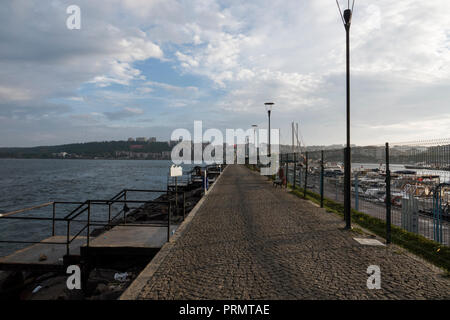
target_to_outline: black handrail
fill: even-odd
[[[118,214],[111,219],[111,205],[115,203],[134,203],[147,204],[151,203],[168,205],[167,230],[167,240],[170,240],[171,228],[171,220],[172,202],[169,198],[167,201],[143,200],[126,200],[127,192],[165,193],[178,195],[178,193],[172,190],[159,190],[155,189],[151,190],[139,189],[123,189],[109,200],[97,199],[91,200],[87,200],[83,202],[71,201],[56,201],[33,207],[11,212],[12,214],[19,213],[52,205],[52,217],[15,216],[11,216],[0,215],[0,219],[29,220],[48,221],[52,221],[52,236],[55,236],[55,222],[66,222],[66,242],[60,242],[30,241],[16,240],[0,240],[0,243],[40,244],[45,244],[66,245],[66,253],[70,256],[70,244],[81,234],[87,229],[87,245],[89,248],[90,234],[89,230],[90,226],[118,226],[125,225],[133,227],[138,226],[144,227],[160,226],[167,225],[163,222],[159,223],[153,222],[142,224],[127,224],[124,218],[124,223],[111,223],[119,215],[123,213],[125,218],[127,213],[124,209],[120,210]],[[91,220],[91,205],[109,205],[109,212],[108,221],[98,220]],[[56,218],[56,204],[68,204],[79,205],[64,217],[60,218]],[[72,222],[81,223],[86,223],[73,237],[70,233],[70,225]],[[186,198],[185,193],[183,190],[183,221],[185,216],[185,208]],[[82,214],[87,212],[87,219],[77,220]]]

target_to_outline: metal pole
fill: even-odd
[[[320,183],[320,207],[323,208],[324,196],[324,152],[322,149],[321,154],[321,166]]]
[[[355,208],[356,211],[359,211],[359,181],[358,172],[355,176]]]
[[[338,178],[336,174],[335,177],[335,200],[338,201]]]
[[[185,195],[185,191],[183,191],[183,222],[185,219],[185,207],[186,209],[185,202],[185,198],[186,200]]]
[[[297,188],[296,187],[296,166],[297,160],[296,153],[294,153],[294,166],[293,181],[293,189]]]
[[[389,158],[389,145],[390,144],[386,143],[386,240],[387,244],[391,244],[391,179],[390,175]]]
[[[88,211],[87,228],[87,247],[89,247],[90,237],[90,221],[91,207],[91,203],[92,202],[88,201]]]
[[[67,236],[66,251],[66,255],[69,256],[70,252],[70,220],[67,220]]]
[[[170,222],[171,218],[171,204],[169,200],[168,209],[168,225],[167,238],[167,242],[169,242],[170,238],[171,220]]]
[[[53,209],[52,217],[53,215],[52,222],[52,236],[55,236],[55,219],[56,213],[56,209],[55,207],[56,205],[53,201],[53,206],[52,211]]]
[[[178,201],[177,186],[177,176],[175,176],[175,202],[176,214],[178,214]]]
[[[285,172],[286,170],[285,174],[286,184],[285,186],[287,187],[288,181],[288,173],[289,165],[287,161],[286,160],[285,168],[286,166]]]
[[[124,207],[123,217],[124,223],[125,225],[126,223],[126,212]],[[125,190],[124,195],[124,200],[126,201],[127,199],[127,190]],[[124,206],[127,207],[128,207],[127,204],[127,203],[128,202],[124,202]]]
[[[112,223],[111,222],[111,203],[109,203],[108,212],[108,224]]]
[[[308,152],[305,152],[306,159],[305,174],[304,192],[304,198],[306,198],[307,185],[308,169]]]
[[[346,34],[346,82],[347,88],[346,93],[347,97],[346,116],[346,144],[344,160],[345,160],[345,165],[344,172],[345,170],[344,185],[344,215],[346,222],[346,229],[351,229],[351,164],[350,129],[350,33],[350,24],[351,12],[349,9],[350,14],[350,18],[346,22],[345,26]]]
[[[271,121],[270,123],[271,110],[268,110],[268,145],[269,143],[268,148],[268,157],[271,158],[271,133],[270,135],[271,131]]]
[[[207,170],[205,167],[204,174],[204,193],[206,196],[207,190]]]

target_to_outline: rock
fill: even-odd
[[[2,272],[0,275],[0,290],[5,290],[19,286],[23,285],[24,278],[22,272],[18,271],[12,271],[8,272]]]
[[[50,278],[51,278],[59,276],[55,273],[53,272],[50,272],[43,274],[37,277],[36,280],[38,282],[40,282],[46,280]]]
[[[117,270],[109,269],[104,269],[96,268],[90,272],[89,277],[90,280],[95,281],[101,282],[103,283],[113,281],[115,273],[117,273]]]
[[[84,294],[82,290],[78,290],[74,289],[75,290],[70,290],[66,288],[64,291],[65,293],[65,298],[68,300],[83,300],[85,299]]]
[[[32,293],[27,295],[30,300],[52,300],[61,299],[65,298],[65,291],[68,290],[66,284],[67,276],[55,276],[49,278],[50,274],[44,274],[48,278],[41,277],[42,281],[36,282],[35,285],[29,287],[28,291]],[[38,288],[39,286],[42,287],[38,291],[33,293],[32,290]],[[82,291],[80,290],[71,290],[74,291]]]
[[[94,293],[95,294],[97,295],[102,294],[108,291],[109,289],[107,285],[103,283],[99,283],[101,284],[98,284],[96,289]]]
[[[45,254],[41,254],[39,257],[39,261],[43,261],[47,260],[47,256]]]

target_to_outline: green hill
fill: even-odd
[[[137,152],[160,153],[164,151],[171,151],[171,148],[167,142],[149,142],[109,141],[105,141],[101,142],[78,143],[52,146],[42,146],[23,148],[0,148],[0,158],[54,158],[55,154],[64,152],[68,153],[72,157],[91,158],[97,157],[114,158],[116,151],[132,151]],[[135,147],[138,145],[143,147]]]

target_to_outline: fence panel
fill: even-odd
[[[390,144],[390,157],[392,176],[392,189],[391,193],[392,201],[393,223],[409,231],[414,232],[446,245],[450,245],[450,139],[436,140]]]

